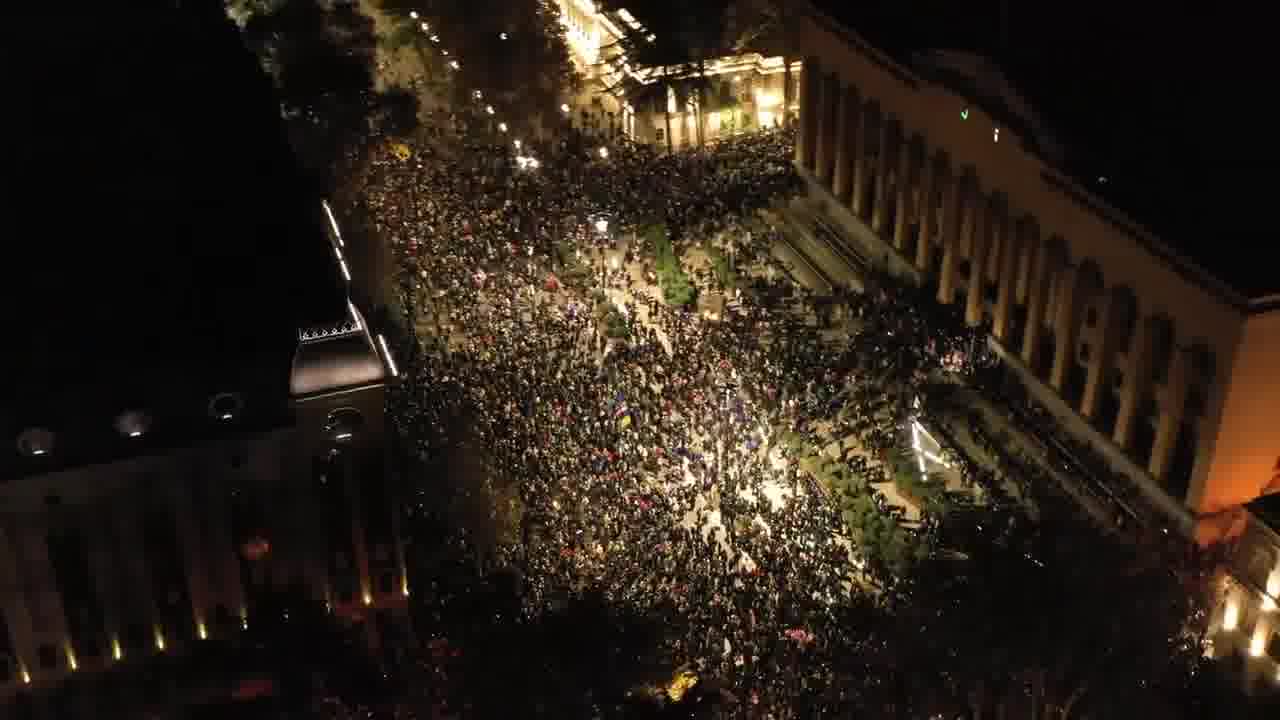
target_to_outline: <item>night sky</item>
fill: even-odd
[[[1017,89],[1031,101],[1066,145],[1073,174],[1083,178],[1108,177],[1106,188],[1091,186],[1116,206],[1155,231],[1164,240],[1218,274],[1252,287],[1280,288],[1267,269],[1267,245],[1251,212],[1265,201],[1260,190],[1241,183],[1259,175],[1272,143],[1258,135],[1267,85],[1259,77],[1266,45],[1255,40],[1248,14],[1235,12],[1232,3],[1189,5],[1083,0],[1068,2],[1010,2],[1008,43],[1000,42],[1000,3],[996,0],[814,0],[875,44],[901,51],[941,48],[975,51],[996,59]]]

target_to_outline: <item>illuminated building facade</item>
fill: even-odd
[[[606,87],[619,88],[617,124],[623,134],[638,142],[653,144],[666,144],[667,120],[670,115],[671,145],[677,148],[697,145],[697,118],[702,114],[704,140],[711,141],[721,137],[780,125],[783,120],[785,66],[783,57],[766,57],[758,53],[746,53],[716,58],[708,63],[706,73],[712,80],[713,91],[704,95],[709,106],[701,113],[695,93],[681,95],[675,82],[665,98],[638,99],[647,95],[638,88],[653,84],[664,69],[632,66],[615,60],[616,44],[628,29],[641,27],[636,19],[626,8],[608,12],[589,0],[557,0],[574,64],[588,79]],[[792,62],[793,112],[796,112],[801,63]]]
[[[1280,404],[1280,384],[1274,382],[1270,361],[1280,357],[1280,295],[1231,283],[1196,266],[1057,168],[1061,149],[1032,109],[990,63],[969,54],[942,52],[917,55],[909,65],[890,57],[832,19],[813,9],[802,18],[799,46],[806,49],[795,163],[809,182],[813,202],[845,229],[861,254],[930,286],[940,304],[955,306],[970,324],[988,326],[995,348],[1066,431],[1092,446],[1115,471],[1128,477],[1173,525],[1190,535],[1198,517],[1244,503],[1271,489],[1280,447],[1267,419]]]
[[[83,53],[95,48],[90,84],[172,71],[176,77],[117,88],[116,106],[96,119],[100,133],[79,134],[64,127],[82,100],[37,94],[29,136],[46,150],[14,159],[15,223],[49,229],[5,287],[26,310],[10,322],[0,403],[0,702],[21,694],[62,702],[62,694],[34,692],[82,683],[67,680],[161,655],[174,655],[205,641],[233,638],[255,622],[255,604],[275,588],[302,587],[337,614],[363,618],[372,642],[383,618],[396,623],[408,592],[398,536],[396,491],[383,467],[384,388],[399,372],[385,344],[351,299],[348,249],[335,218],[298,173],[269,83],[215,2],[113,9],[130,33],[107,32],[92,22],[69,31]],[[48,188],[73,167],[80,196],[72,205]],[[103,717],[101,707],[50,711],[52,717]],[[121,35],[130,38],[129,47],[95,45]]]

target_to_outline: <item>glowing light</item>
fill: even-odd
[[[519,150],[522,146],[522,141],[518,139],[514,140],[514,147]]]
[[[608,149],[602,146],[598,149],[598,153],[602,159],[607,159],[609,155]]]
[[[326,201],[322,201],[322,206],[326,214],[339,247],[344,247],[344,242],[340,233],[339,227],[330,206]]]
[[[208,634],[206,624],[202,621],[197,622],[197,631],[199,639],[204,640],[208,640]]]
[[[504,133],[508,132],[508,127],[506,123],[504,122],[500,122],[498,126],[499,130]]]
[[[21,671],[22,680],[24,684],[30,684],[32,680],[29,671],[24,667]]]
[[[408,582],[407,575],[402,575],[401,593],[405,597],[410,597],[410,591]]]
[[[450,62],[450,67],[455,70],[458,70],[460,67],[459,63],[455,60]]]
[[[129,438],[130,437],[140,437],[143,433],[139,430],[133,430],[128,433]]]
[[[74,651],[70,644],[68,644],[65,649],[69,669],[74,672],[78,670],[78,662]]]
[[[509,39],[507,33],[503,32],[499,34],[500,38],[500,39],[505,40]]]
[[[378,343],[382,350],[388,364],[389,368],[394,376],[399,376],[398,368],[383,334],[378,334]]]
[[[566,104],[562,104],[560,107],[561,111],[567,114],[571,111],[570,105]]]
[[[121,647],[118,636],[113,636],[112,641],[112,656],[115,661],[120,661],[123,657],[122,647]]]
[[[221,420],[231,420],[233,416],[231,413],[223,413],[220,417]]]
[[[969,117],[969,112],[968,108],[963,108],[960,114],[962,120],[967,120]]]
[[[596,230],[602,234],[607,232],[609,225],[608,221],[604,219],[596,220],[595,226]]]
[[[1239,619],[1239,609],[1233,599],[1228,599],[1224,611],[1222,623],[1223,630],[1228,631],[1232,631],[1236,629]]]
[[[473,93],[473,98],[478,99],[482,99],[483,95],[481,90],[474,90]]]
[[[993,129],[993,142],[999,142],[1000,138],[1000,130],[998,127]]]
[[[429,27],[428,23],[424,21],[420,25],[421,31],[425,32],[429,31]]]
[[[46,450],[41,448],[36,448],[31,451],[32,455],[38,456],[46,454]]]
[[[1268,629],[1265,622],[1258,621],[1250,643],[1250,654],[1254,657],[1262,657],[1265,651],[1268,634]]]
[[[365,590],[362,596],[362,600],[364,605],[368,606],[372,605],[373,598],[369,590]]]
[[[495,111],[493,107],[490,105],[486,107],[486,113],[490,115],[494,115]]]
[[[344,278],[346,282],[351,282],[351,275],[347,264],[344,259],[339,258],[340,269]]]
[[[755,94],[756,103],[759,108],[768,109],[774,108],[782,104],[782,100],[777,93],[763,91],[758,89]]]
[[[411,10],[409,13],[409,17],[412,19],[417,20],[419,17],[419,13],[416,11]]]
[[[158,626],[155,630],[155,646],[157,650],[163,652],[166,648],[166,643],[165,638],[161,629]]]
[[[438,43],[439,39],[438,35],[432,35],[431,34],[430,39],[433,43]]]

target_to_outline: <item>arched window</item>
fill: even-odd
[[[352,441],[364,424],[363,415],[354,408],[347,407],[335,410],[329,413],[324,430],[335,443],[347,443]]]
[[[52,432],[44,428],[29,428],[18,435],[17,444],[18,451],[28,457],[39,457],[51,454],[55,446],[56,437]]]

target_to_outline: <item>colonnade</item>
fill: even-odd
[[[1144,313],[1139,296],[1125,285],[1107,286],[1098,263],[1086,258],[1072,258],[1065,238],[1043,231],[1035,215],[1010,207],[1007,195],[996,188],[984,188],[974,166],[956,166],[945,148],[931,147],[922,133],[911,131],[906,122],[813,56],[804,60],[795,162],[840,203],[921,272],[942,305],[954,305],[970,326],[982,325],[1076,411],[1182,502],[1204,438],[1198,427],[1209,393],[1215,391],[1213,354],[1203,345],[1176,336],[1174,322],[1163,313]]]
[[[73,672],[87,672],[146,655],[178,651],[189,643],[241,631],[254,621],[250,614],[257,591],[300,583],[335,612],[402,606],[409,590],[398,535],[393,491],[372,492],[373,485],[349,460],[332,469],[332,458],[300,466],[294,477],[278,477],[279,456],[272,455],[238,482],[221,469],[211,475],[195,468],[174,467],[173,478],[141,478],[110,495],[83,502],[47,499],[44,512],[0,516],[0,584],[7,588],[0,600],[0,687],[46,686]],[[58,554],[59,538],[70,538],[74,552]]]

